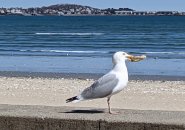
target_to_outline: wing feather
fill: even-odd
[[[96,81],[89,87],[84,90],[81,94],[81,95],[83,98],[84,99],[88,99],[101,98],[106,97],[111,94],[113,90],[118,83],[118,78],[117,80],[116,75],[112,74],[108,74],[106,75],[105,75]]]

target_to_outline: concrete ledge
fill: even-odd
[[[119,130],[167,130],[171,129],[176,130],[185,130],[185,112],[169,111],[152,111],[130,110],[120,110],[120,115],[111,115],[103,111],[107,111],[103,109],[82,108],[60,107],[36,106],[27,106],[5,105],[0,105],[0,130],[74,130],[114,130],[112,129]]]

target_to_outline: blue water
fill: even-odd
[[[75,17],[57,17],[53,16],[33,17],[9,16],[2,16],[0,19],[0,71],[20,71],[43,72],[88,73],[106,73],[112,66],[111,61],[111,57],[114,52],[122,50],[135,55],[145,54],[148,58],[144,61],[136,63],[128,63],[128,66],[130,74],[149,75],[176,75],[184,76],[185,72],[185,61],[184,63],[185,55],[185,17],[151,16],[126,16],[122,17],[116,16],[111,16]]]

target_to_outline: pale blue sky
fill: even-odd
[[[86,5],[103,9],[104,8],[117,8],[121,7],[124,8],[126,7],[134,9],[140,11],[152,11],[156,10],[157,11],[161,10],[168,11],[166,10],[177,11],[185,11],[185,0],[0,0],[0,7],[25,7],[23,8],[31,7],[38,7],[56,4],[64,3],[75,4]]]

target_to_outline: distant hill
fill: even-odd
[[[73,4],[58,4],[49,6],[45,7],[41,7],[44,8],[52,9],[61,10],[66,10],[75,9],[79,9],[82,8],[80,9],[87,8],[96,10],[100,10],[101,9],[91,7],[89,6],[85,6]]]
[[[61,14],[63,11],[63,14],[69,14],[67,13],[72,14],[115,14],[115,11],[134,11],[133,9],[125,8],[114,9],[114,8],[101,9],[95,8],[89,6],[85,6],[73,4],[56,4],[58,5],[53,5],[45,7],[46,6],[39,8],[42,10],[46,12],[47,13],[46,9],[47,10],[52,10],[61,11]]]
[[[55,14],[64,15],[79,14],[79,15],[82,14],[101,14],[101,10],[97,8],[94,8],[89,6],[85,6],[73,4],[56,4],[58,5],[44,6],[40,8],[28,8],[29,12],[31,11],[33,14],[35,9],[36,11],[37,9],[37,13],[40,14]]]

